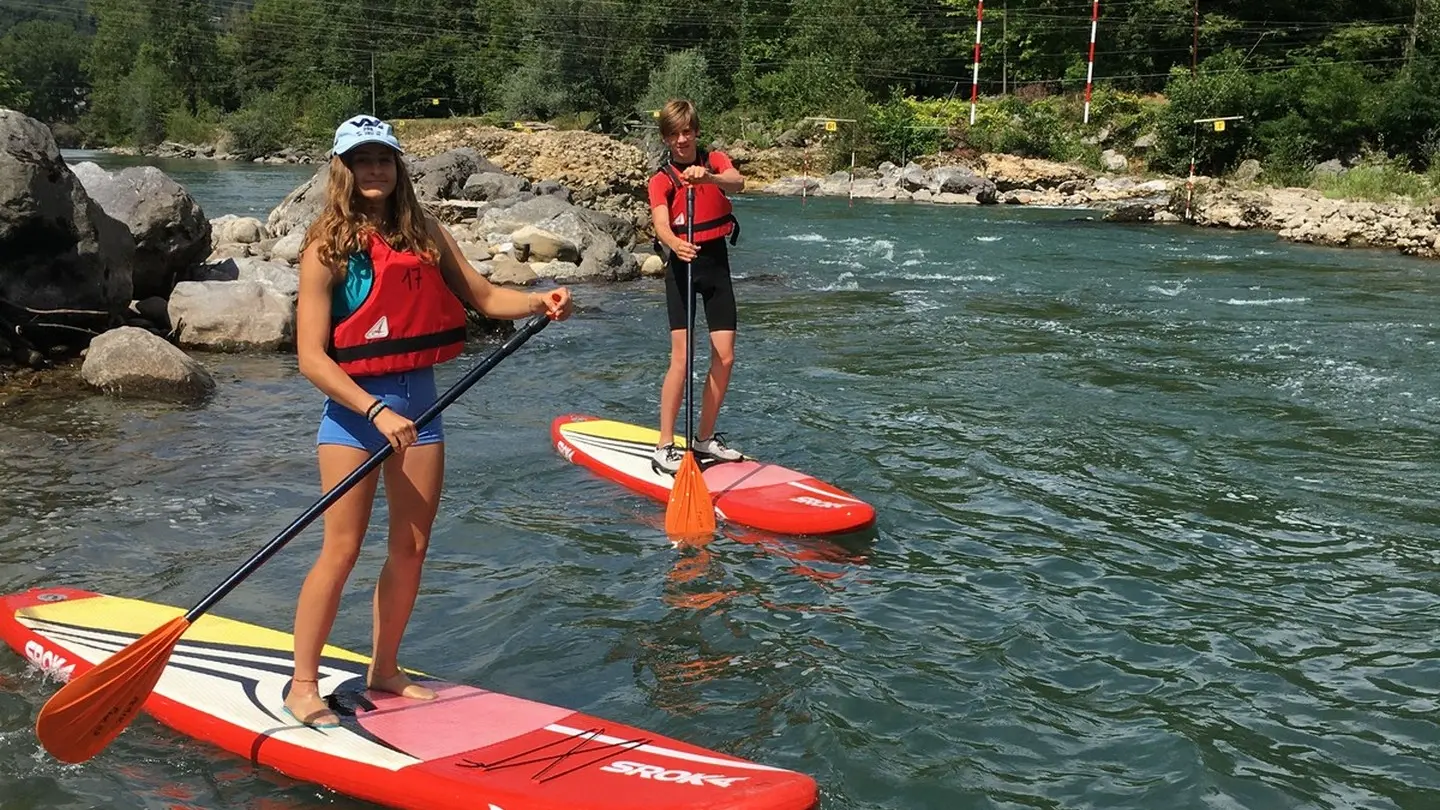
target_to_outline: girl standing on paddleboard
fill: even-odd
[[[648,194],[654,231],[668,254],[666,274],[667,305],[671,342],[671,359],[662,385],[659,438],[651,466],[658,472],[676,474],[684,457],[674,445],[674,429],[686,383],[687,331],[695,325],[687,316],[695,302],[686,300],[687,272],[693,273],[694,290],[702,296],[712,349],[694,452],[721,461],[740,461],[744,455],[724,443],[723,435],[713,432],[733,368],[737,313],[728,258],[727,236],[733,244],[740,230],[725,192],[739,193],[746,181],[724,153],[698,148],[700,120],[692,102],[671,99],[660,112],[659,130],[669,152],[668,158],[649,181]],[[686,188],[694,187],[693,223],[687,223]],[[693,242],[686,239],[687,227],[693,227]]]
[[[565,287],[540,296],[494,287],[465,260],[451,234],[420,207],[391,126],[371,116],[357,116],[342,123],[336,131],[324,208],[306,234],[299,270],[296,341],[300,372],[327,396],[316,443],[322,488],[328,491],[388,442],[397,452],[383,464],[389,519],[388,555],[375,589],[372,663],[367,673],[367,687],[419,700],[434,699],[434,691],[411,681],[398,664],[398,649],[413,607],[443,483],[444,460],[443,425],[439,415],[418,431],[413,421],[438,398],[432,366],[461,354],[466,332],[465,302],[488,317],[512,319],[543,313],[559,321],[571,315],[572,303]],[[378,470],[353,488],[325,512],[322,548],[300,591],[295,618],[295,669],[283,710],[306,725],[331,728],[339,723],[318,690],[320,656],[337,612],[341,593],[367,531],[379,478]]]

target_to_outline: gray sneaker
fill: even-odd
[[[696,441],[693,448],[695,453],[719,461],[731,462],[744,460],[744,456],[741,452],[727,446],[721,433],[717,432],[710,438]]]
[[[678,472],[683,456],[673,443],[656,448],[652,457],[652,469],[658,474],[665,474],[674,475]]]

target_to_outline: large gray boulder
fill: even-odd
[[[212,246],[231,244],[253,244],[265,238],[265,226],[258,219],[251,217],[240,217],[228,214],[211,220]]]
[[[470,175],[464,183],[460,193],[462,199],[476,201],[493,201],[505,199],[530,190],[530,182],[524,178],[498,172],[481,172]]]
[[[293,345],[295,312],[293,298],[268,281],[224,281],[184,282],[177,284],[169,300],[168,314],[181,346],[216,351],[274,350]]]
[[[200,364],[166,341],[144,329],[126,326],[105,332],[92,341],[81,368],[81,376],[87,383],[115,396],[185,402],[196,402],[202,400],[215,390],[215,381]]]
[[[929,173],[919,165],[911,162],[902,169],[898,177],[898,185],[903,189],[910,192],[929,189],[931,185],[931,179]]]
[[[167,296],[177,280],[191,267],[205,258],[210,253],[211,225],[199,205],[183,187],[153,166],[134,166],[112,173],[93,163],[83,162],[72,168],[89,195],[110,216],[126,225],[134,242],[133,293],[134,297]]]
[[[87,309],[122,314],[132,298],[133,244],[124,225],[106,214],[62,160],[48,126],[17,112],[0,108],[0,297],[14,305],[39,309]]]
[[[579,267],[580,276],[588,280],[619,281],[633,280],[639,277],[640,268],[633,255],[627,250],[621,249],[608,235],[600,235],[585,253]]]
[[[529,199],[504,207],[489,208],[483,212],[476,224],[476,231],[482,233],[512,233],[527,225],[537,225],[561,214],[573,210],[575,206],[556,196],[545,195]]]
[[[472,148],[462,146],[409,164],[411,174],[417,196],[422,200],[429,201],[456,199],[469,199],[462,195],[467,182],[473,175],[481,173],[504,173],[501,169]]]
[[[328,187],[329,163],[321,166],[311,178],[289,193],[276,208],[272,209],[267,219],[266,228],[271,237],[282,237],[294,231],[304,232],[318,216],[323,207]]]
[[[932,185],[931,190],[936,193],[971,195],[982,201],[993,201],[997,192],[995,183],[989,179],[978,175],[968,168],[956,166],[948,166],[935,168],[931,173]]]
[[[298,270],[286,262],[268,261],[255,257],[240,257],[203,264],[191,271],[190,281],[249,281],[258,282],[267,286],[277,293],[287,296],[293,301],[298,295]]]

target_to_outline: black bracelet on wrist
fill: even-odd
[[[376,399],[366,412],[366,417],[368,421],[373,422],[380,412],[388,407],[381,399]]]

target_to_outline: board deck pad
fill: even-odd
[[[809,810],[817,804],[817,788],[811,777],[718,753],[619,723],[493,691],[416,676],[439,693],[435,701],[415,701],[363,688],[368,658],[331,645],[323,648],[319,687],[342,718],[340,728],[318,729],[303,726],[281,711],[293,664],[292,635],[207,614],[198,619],[180,640],[144,710],[166,726],[296,778],[386,806],[408,810],[695,810]],[[184,611],[170,606],[64,588],[41,588],[0,598],[0,637],[35,666],[61,681],[80,674]]]
[[[749,458],[736,462],[719,462],[697,456],[707,488],[711,493],[717,518],[772,532],[797,535],[833,534],[857,531],[875,523],[874,507],[840,489],[801,472]],[[560,455],[636,492],[663,501],[668,500],[675,477],[654,471],[651,458],[660,434],[655,429],[578,414],[561,415],[552,422],[552,442]],[[677,447],[685,447],[684,438],[676,437]]]

